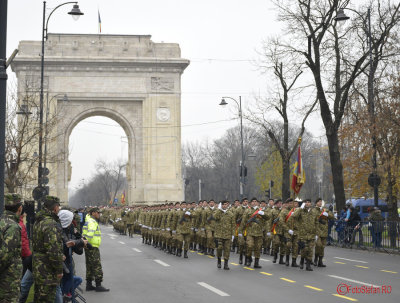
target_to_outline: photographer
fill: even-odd
[[[62,229],[63,247],[63,251],[66,258],[64,262],[64,272],[63,277],[61,283],[62,291],[66,299],[71,298],[74,292],[75,288],[79,286],[82,282],[82,278],[74,275],[74,265],[72,257],[72,253],[75,253],[79,255],[83,255],[83,248],[87,245],[88,241],[82,238],[76,229],[72,222],[74,218],[74,214],[68,210],[60,210],[58,214],[61,223]]]

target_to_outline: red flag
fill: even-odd
[[[300,191],[302,186],[305,182],[306,179],[304,170],[303,169],[301,153],[301,147],[299,142],[297,160],[295,164],[294,170],[293,174],[291,187],[296,196],[298,195]],[[301,139],[298,141],[301,142]]]
[[[125,192],[124,190],[121,196],[121,204],[125,204]]]

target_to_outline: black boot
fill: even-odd
[[[243,264],[243,254],[240,254],[239,259],[239,264]]]
[[[247,256],[245,256],[245,264],[243,265],[248,266],[249,266],[250,262],[249,260],[251,259]]]
[[[228,259],[224,259],[224,270],[229,270],[230,269],[228,265]]]
[[[97,282],[96,280],[96,284],[95,291],[98,292],[107,292],[111,290],[109,289],[108,289],[101,285],[101,282]]]
[[[142,241],[142,243],[144,243],[144,239],[145,240],[143,236]]]
[[[92,284],[92,281],[87,281],[86,286],[86,291],[91,291],[95,290],[95,288]]]
[[[311,266],[312,260],[306,260],[306,271],[313,271],[312,267]]]
[[[255,258],[254,268],[261,268],[263,267],[259,265],[259,258]]]
[[[319,256],[315,255],[313,265],[316,266],[318,265],[318,257]]]
[[[268,254],[267,253],[267,249],[268,248],[264,247],[263,252],[264,255]]]
[[[279,264],[285,264],[284,260],[283,262],[284,255],[280,255],[279,260]]]
[[[299,265],[300,269],[302,269],[304,268],[304,257],[301,257],[300,266]]]
[[[221,258],[219,257],[218,256],[217,267],[218,268],[220,269],[221,267]]]
[[[215,249],[211,249],[211,253],[209,255],[213,257],[215,257],[214,250]]]
[[[286,260],[285,265],[288,266],[289,266],[289,255],[286,255]]]
[[[189,251],[185,250],[184,251],[184,258],[188,258],[187,252]]]
[[[182,255],[182,249],[181,248],[177,250],[177,257],[181,257]]]
[[[176,249],[177,248],[173,247],[171,249],[172,254],[175,255],[176,255]]]
[[[274,257],[272,262],[275,263],[276,263],[277,259],[277,253],[274,253]]]
[[[204,251],[204,255],[208,255],[208,248],[205,248]]]
[[[296,258],[292,258],[292,262],[291,267],[299,267],[296,262]]]
[[[235,246],[233,244],[231,247],[231,252],[235,252]]]
[[[325,266],[327,265],[323,264],[323,257],[321,256],[319,256],[318,265],[316,266],[321,267],[327,267]]]

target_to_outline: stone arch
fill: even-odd
[[[67,153],[65,159],[64,167],[70,165],[68,164],[69,152],[69,142],[70,136],[74,128],[82,121],[87,118],[97,116],[102,116],[107,117],[113,120],[119,124],[122,128],[127,136],[128,142],[128,157],[127,176],[130,187],[137,188],[136,180],[137,181],[136,175],[138,172],[136,171],[137,157],[137,151],[136,134],[134,129],[132,125],[124,115],[120,112],[114,109],[103,107],[94,107],[85,110],[79,114],[73,117],[69,122],[65,130],[63,137],[64,144],[63,148]],[[64,170],[68,173],[68,169]]]

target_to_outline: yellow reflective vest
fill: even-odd
[[[85,223],[83,227],[83,231],[82,236],[86,238],[90,244],[94,247],[99,247],[101,243],[101,233],[98,222],[89,215],[86,215],[85,222]]]

